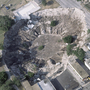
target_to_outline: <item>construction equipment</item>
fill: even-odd
[[[86,81],[90,80],[90,77],[89,76],[85,78],[84,77],[83,81]]]

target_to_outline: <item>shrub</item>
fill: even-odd
[[[11,80],[7,80],[9,81],[6,81],[6,83],[2,85],[1,90],[15,90],[12,85],[13,85],[13,82]]]
[[[68,37],[63,38],[64,42],[67,43],[72,43],[73,41],[73,37],[70,35],[66,36]]]
[[[45,7],[47,3],[46,4],[46,0],[42,0],[42,3]]]
[[[30,72],[28,72],[28,75],[30,78],[34,76],[34,73]]]
[[[51,21],[51,26],[56,26],[57,25],[57,21]]]
[[[44,45],[42,45],[37,48],[40,50],[42,50],[44,47]]]
[[[85,56],[85,51],[81,48],[78,47],[77,50],[73,51],[74,55],[76,55],[77,56],[79,60],[83,61],[83,60]]]
[[[12,19],[7,16],[1,16],[0,14],[0,29],[5,31],[9,30],[11,26],[15,23],[13,19]]]
[[[8,78],[8,76],[6,72],[0,72],[0,85],[4,84]]]
[[[0,44],[0,49],[3,50],[4,49],[3,44]]]
[[[66,48],[67,48],[67,54],[68,56],[72,54],[72,45],[68,44]]]
[[[17,10],[15,9],[11,9],[11,11]]]
[[[89,34],[90,33],[90,29],[88,29],[87,33]]]
[[[14,84],[19,87],[21,86],[21,83],[19,79],[15,78],[14,77],[13,82]]]

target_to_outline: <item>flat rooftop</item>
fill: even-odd
[[[80,85],[78,83],[72,75],[68,69],[66,69],[62,74],[55,79],[51,81],[55,87],[56,89],[57,90],[66,90],[64,89],[68,90],[72,90],[78,87]]]
[[[70,60],[69,62],[70,66],[74,69],[79,76],[83,79],[89,76],[89,74],[83,69],[79,63],[75,60],[75,62],[73,64]]]
[[[17,19],[18,17],[19,21],[21,19],[30,19],[30,16],[29,15],[34,12],[35,12],[40,9],[39,5],[34,1],[30,1],[29,3],[16,10],[13,12]]]

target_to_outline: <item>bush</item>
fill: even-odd
[[[46,0],[42,0],[42,3],[45,7],[47,3],[46,4]]]
[[[15,23],[13,19],[12,19],[7,16],[0,16],[0,29],[5,31],[9,30],[11,26]]]
[[[40,50],[42,50],[44,47],[44,45],[42,45],[37,48]]]
[[[67,48],[67,53],[68,57],[70,55],[72,55],[72,45],[68,44],[66,48]]]
[[[63,38],[64,42],[67,43],[72,43],[73,41],[73,37],[70,35],[66,36],[68,37]]]
[[[17,10],[15,9],[11,9],[11,11]]]
[[[8,78],[8,76],[6,72],[0,72],[0,85],[4,84]]]
[[[79,60],[83,61],[85,56],[85,51],[81,48],[78,47],[77,50],[73,51],[74,55],[76,55],[77,56]]]
[[[57,21],[51,21],[51,26],[56,26],[57,25]]]
[[[30,72],[28,72],[28,75],[30,78],[34,76],[34,73]]]
[[[11,80],[7,80],[9,81],[6,81],[6,83],[2,85],[1,90],[15,90],[12,85],[13,85],[13,82]]]
[[[14,77],[13,82],[14,84],[19,87],[21,86],[21,83],[19,79],[15,78]]]
[[[3,50],[4,49],[3,44],[0,44],[0,49]]]
[[[90,33],[90,29],[88,29],[87,33],[89,34]]]

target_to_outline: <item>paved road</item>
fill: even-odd
[[[87,28],[90,29],[90,14],[86,9],[82,7],[81,2],[77,2],[77,0],[56,0],[60,5],[60,7],[65,8],[77,8],[82,10],[85,14],[86,17],[85,20],[86,18]]]

